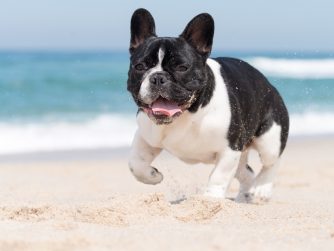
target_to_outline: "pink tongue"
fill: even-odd
[[[182,111],[177,104],[177,103],[163,99],[157,99],[152,105],[152,110],[154,114],[163,115],[169,116],[170,117],[174,115],[179,112],[183,112]]]

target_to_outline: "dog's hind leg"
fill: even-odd
[[[277,169],[279,165],[279,160],[281,152],[281,126],[274,122],[270,129],[266,132],[253,140],[253,144],[254,148],[258,151],[262,164],[262,169],[259,173],[254,180],[253,184],[248,193],[248,199],[253,202],[266,201],[270,199],[272,194],[273,182]]]

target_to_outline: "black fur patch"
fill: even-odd
[[[241,151],[243,147],[250,143],[254,136],[258,137],[265,133],[270,128],[274,122],[282,127],[281,136],[281,154],[285,147],[288,135],[289,125],[289,121],[288,112],[281,97],[275,87],[272,86],[263,74],[247,63],[238,59],[224,57],[214,59],[221,64],[221,73],[226,85],[229,97],[231,108],[231,122],[228,134],[228,140],[232,149]]]

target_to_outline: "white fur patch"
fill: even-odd
[[[214,197],[220,197],[224,198],[231,181],[235,175],[241,156],[241,152],[233,150],[227,147],[224,152],[221,153],[217,161],[215,169],[211,173],[207,189],[205,194]]]
[[[266,201],[270,199],[272,195],[272,193],[273,183],[271,182],[267,183],[266,183],[259,185],[257,185],[251,188],[249,192],[249,194],[251,197],[250,199],[254,202],[258,201],[256,200],[262,201]]]
[[[253,145],[258,152],[260,156],[262,162],[265,167],[274,165],[277,160],[278,160],[280,153],[281,141],[280,136],[281,138],[281,126],[274,122],[273,123],[273,124],[269,130],[259,137],[254,139],[253,144]]]
[[[160,47],[158,54],[158,61],[157,65],[150,69],[144,74],[139,93],[139,96],[142,101],[148,104],[151,104],[153,100],[151,100],[150,95],[150,77],[155,73],[163,70],[161,65],[165,54],[163,50]]]

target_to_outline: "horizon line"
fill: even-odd
[[[83,48],[79,49],[75,48],[0,48],[0,53],[123,53],[129,53],[128,49],[112,48]],[[334,57],[334,50],[317,50],[319,49],[313,50],[307,49],[303,50],[301,49],[297,50],[293,49],[274,49],[270,50],[266,49],[262,50],[258,49],[216,49],[212,50],[211,54],[222,53],[222,52],[226,53],[249,54],[277,54],[296,55],[321,55],[325,56],[325,55]]]

